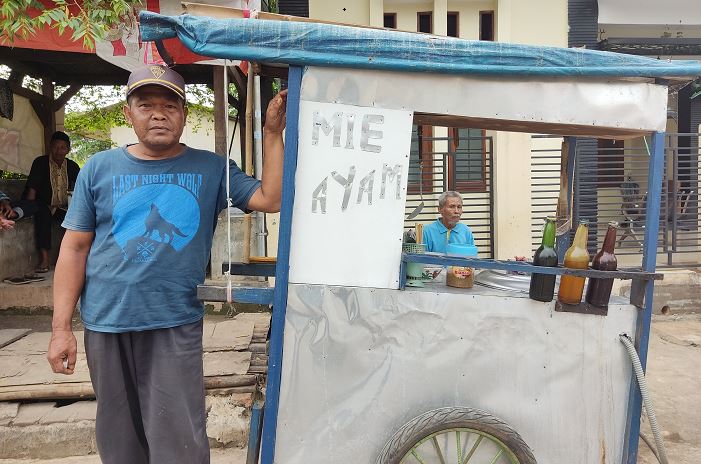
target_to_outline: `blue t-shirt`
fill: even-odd
[[[81,298],[81,319],[87,329],[104,332],[127,332],[179,326],[200,320],[203,315],[203,305],[196,297],[196,285],[203,283],[218,215],[226,206],[226,159],[211,152],[189,148],[176,157],[159,160],[141,160],[128,153],[125,146],[98,153],[91,157],[80,172],[63,227],[75,231],[95,232],[95,236],[87,260],[85,283]],[[235,164],[230,165],[230,184],[233,206],[246,210],[251,197],[260,185],[259,181],[245,175]]]
[[[423,242],[425,243],[426,251],[431,252],[445,253],[447,244],[450,243],[474,245],[474,239],[470,228],[464,224],[460,223],[456,224],[454,228],[450,230],[449,239],[447,235],[448,230],[438,218],[437,220],[423,228]]]

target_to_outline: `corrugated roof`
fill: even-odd
[[[240,19],[216,19],[186,15],[170,17],[144,11],[140,16],[142,39],[148,41],[177,37],[191,50],[197,54],[214,57],[296,65],[382,69],[402,71],[494,75],[648,77],[693,77],[701,75],[701,62],[688,60],[668,62],[644,57],[585,49],[563,48],[469,40],[379,29],[374,29],[319,23]]]

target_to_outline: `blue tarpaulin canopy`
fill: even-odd
[[[165,16],[145,11],[140,16],[142,40],[153,41],[176,37],[193,52],[210,57],[284,64],[406,71],[494,75],[642,77],[655,78],[691,78],[701,75],[701,62],[688,60],[680,61],[666,61],[637,56],[575,48],[563,48],[468,40],[389,30],[365,28],[321,23],[241,19],[215,19],[190,15]]]

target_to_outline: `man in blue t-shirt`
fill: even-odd
[[[423,228],[423,241],[428,252],[432,252],[445,253],[447,244],[452,243],[474,245],[474,239],[470,228],[464,224],[460,223],[461,216],[463,211],[463,201],[460,193],[453,191],[446,191],[439,196],[438,203],[438,210],[441,216],[437,220]]]
[[[232,204],[240,209],[277,212],[280,204],[286,93],[282,92],[271,101],[266,113],[263,141],[265,157],[261,182],[246,175],[233,163],[227,174],[225,159],[211,152],[193,149],[179,143],[186,121],[185,82],[175,71],[159,66],[148,66],[129,75],[124,113],[139,140],[137,144],[101,152],[92,156],[81,170],[63,226],[67,229],[58,259],[54,281],[54,310],[51,340],[47,357],[55,373],[72,374],[76,364],[77,346],[70,319],[80,296],[81,318],[85,328],[85,351],[97,402],[96,437],[102,463],[142,463],[197,464],[210,462],[206,425],[202,355],[203,304],[196,297],[196,286],[203,282],[218,215],[227,205],[226,179],[229,175]]]

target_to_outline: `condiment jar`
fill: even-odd
[[[472,288],[474,281],[474,269],[470,267],[456,266],[449,266],[447,271],[446,280],[446,285],[459,288]],[[471,257],[477,257],[478,252],[477,247],[473,245],[457,244],[448,244],[446,250],[446,254],[450,256]]]

